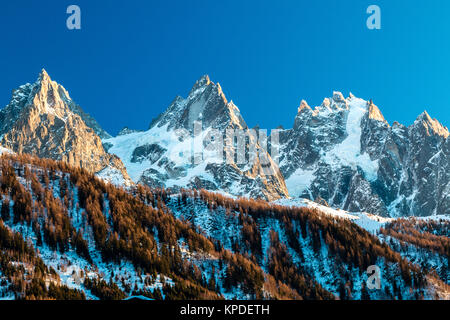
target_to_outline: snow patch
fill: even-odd
[[[351,98],[349,101],[349,111],[347,117],[346,127],[347,137],[339,144],[335,146],[324,155],[323,160],[335,168],[343,165],[351,167],[353,169],[360,167],[366,175],[366,178],[370,181],[376,180],[378,168],[378,161],[372,161],[367,153],[361,155],[361,121],[365,113],[367,112],[366,103],[363,99],[357,98]]]
[[[303,194],[307,189],[308,191],[310,186],[315,177],[314,174],[315,170],[305,170],[298,168],[294,173],[290,175],[288,179],[284,180],[291,196],[299,196]]]

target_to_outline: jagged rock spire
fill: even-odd
[[[40,72],[38,77],[38,81],[42,82],[43,81],[51,81],[51,79],[49,75],[45,69],[43,67],[41,71],[42,72]]]
[[[201,121],[204,128],[212,127],[218,129],[223,129],[228,126],[243,128],[247,127],[237,107],[231,100],[229,103],[219,83],[215,83],[210,80],[209,76],[205,75],[197,80],[186,99],[179,97],[175,98],[167,110],[160,115],[151,123],[150,128],[156,126],[161,127],[167,125],[169,129],[176,128],[183,128],[191,132],[194,127],[194,122]]]
[[[100,138],[95,132],[104,132],[90,116],[84,113],[80,107],[71,100],[66,90],[59,84],[51,79],[46,70],[42,69],[36,82],[32,85],[21,86],[18,93],[13,94],[13,98],[8,106],[0,111],[1,132],[2,136],[1,145],[17,153],[25,153],[35,155],[39,157],[65,161],[71,165],[85,168],[89,171],[96,173],[106,168],[120,172],[124,178],[128,180],[128,175],[120,160],[116,157],[107,153],[104,149]],[[20,95],[20,99],[15,98]]]
[[[312,110],[308,104],[305,100],[301,100],[300,106],[298,108],[298,113],[300,113],[304,110],[312,111],[310,110]]]
[[[373,102],[371,98],[367,103],[368,107],[368,118],[370,119],[379,121],[387,123],[387,122],[379,109]]]
[[[191,93],[200,88],[208,86],[211,82],[209,75],[203,75],[197,80],[191,90]]]
[[[413,126],[422,125],[425,129],[428,135],[436,134],[445,138],[449,137],[449,133],[448,128],[443,126],[438,120],[434,119],[433,120],[425,109],[417,118],[414,123]]]

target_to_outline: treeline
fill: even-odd
[[[379,231],[382,235],[394,237],[399,240],[402,245],[406,245],[408,243],[413,245],[439,254],[450,258],[450,242],[449,233],[450,223],[448,220],[432,221],[427,221],[416,219],[397,219],[389,223]]]

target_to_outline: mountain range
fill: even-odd
[[[215,161],[218,159],[196,159],[191,146],[195,143],[204,143],[215,131],[224,134],[228,130],[240,130],[249,139],[257,139],[245,122],[238,108],[226,98],[220,85],[212,82],[207,75],[202,77],[194,84],[186,99],[177,95],[166,111],[152,121],[147,131],[135,131],[125,127],[116,137],[112,137],[73,101],[64,87],[52,80],[44,69],[35,83],[24,85],[15,90],[9,104],[0,111],[1,146],[16,153],[28,153],[40,157],[66,161],[72,165],[79,166],[117,184],[141,183],[152,187],[204,189],[223,192],[228,195],[261,198],[271,201],[287,197],[325,200],[332,207],[355,212],[367,212],[384,216],[425,216],[450,213],[450,150],[448,129],[424,112],[408,128],[395,121],[391,126],[374,103],[351,95],[347,99],[339,92],[335,92],[318,107],[312,108],[303,99],[291,129],[278,130],[279,151],[276,159],[272,159],[267,147],[253,141],[259,156],[255,161],[239,162],[235,157],[230,161]],[[237,151],[236,143],[224,138],[224,154]],[[201,123],[201,135],[194,134],[195,122]],[[269,146],[274,136],[269,136]],[[183,137],[179,132],[188,132]]]
[[[114,138],[71,99],[67,90],[42,70],[35,82],[26,84],[13,91],[11,102],[0,111],[0,299],[122,299],[135,295],[161,299],[449,299],[450,150],[448,129],[424,112],[408,128],[396,122],[390,125],[373,102],[335,92],[314,109],[302,100],[291,129],[276,128],[267,136],[256,128],[249,128],[235,104],[227,100],[220,85],[203,76],[194,85],[186,98],[177,96],[166,110],[151,122],[147,131],[139,131],[125,127]],[[367,267],[378,265],[382,278],[380,290],[369,290]],[[198,145],[207,152],[198,153]]]

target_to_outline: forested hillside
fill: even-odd
[[[415,265],[390,247],[388,243],[348,220],[325,215],[320,210],[303,207],[292,207],[268,203],[264,201],[241,198],[232,199],[217,193],[183,190],[179,195],[172,197],[169,204],[176,216],[195,225],[201,233],[220,240],[220,245],[227,249],[243,254],[260,265],[265,271],[300,291],[304,288],[308,288],[308,280],[312,278],[328,291],[341,299],[412,299],[431,298],[427,279],[439,277],[423,271],[420,265]],[[378,265],[382,273],[382,290],[368,290],[366,286],[367,275],[366,270],[371,265]],[[432,281],[444,286],[441,280]]]
[[[441,279],[448,285],[450,281],[449,261],[450,255],[450,221],[447,219],[430,219],[411,218],[407,219],[397,219],[390,223],[380,230],[380,237],[386,240],[390,245],[394,249],[429,272],[438,274]]]
[[[140,186],[124,189],[106,183],[83,169],[70,167],[65,163],[23,155],[19,156],[5,154],[0,157],[0,174],[1,209],[0,236],[1,263],[0,268],[0,294],[4,297],[30,299],[119,299],[138,294],[157,299],[228,299],[232,298],[253,299],[410,299],[433,298],[429,285],[443,282],[437,276],[409,262],[387,244],[352,222],[327,216],[316,210],[275,205],[261,200],[235,199],[202,190],[174,192]],[[368,290],[365,285],[367,266],[376,264],[382,269],[382,290]]]

